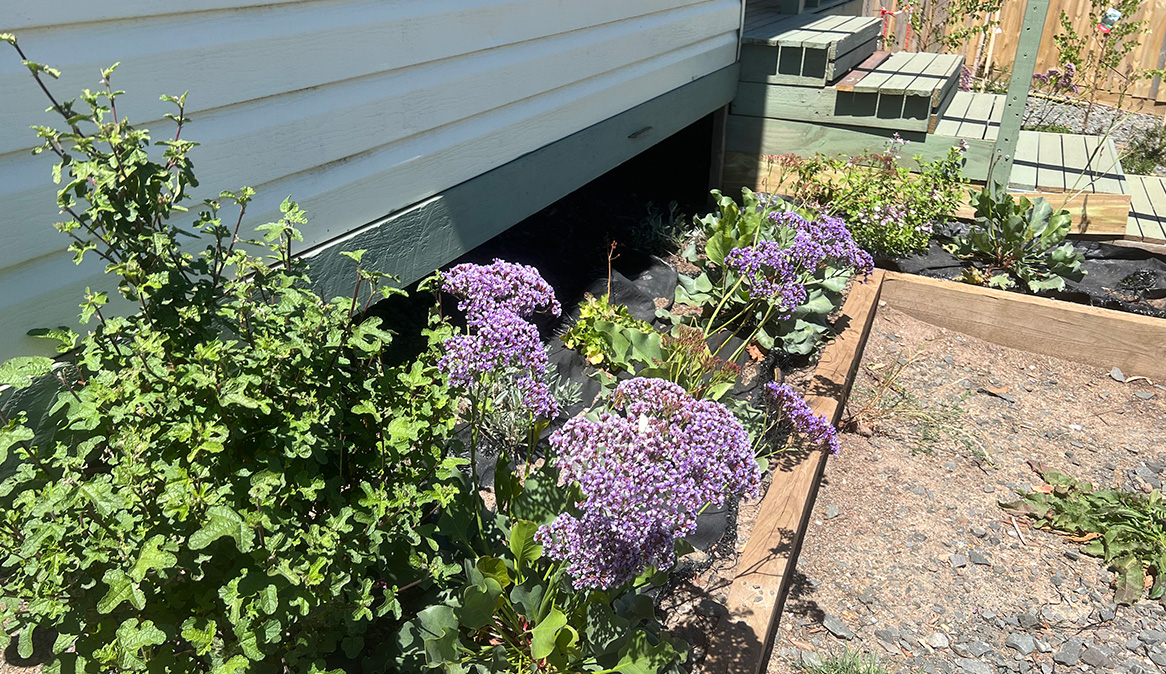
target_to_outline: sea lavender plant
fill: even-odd
[[[792,234],[779,241],[760,241],[749,247],[732,249],[725,258],[725,267],[737,274],[752,299],[766,299],[780,320],[785,320],[808,299],[807,284],[819,270],[828,267],[844,270],[854,269],[868,275],[873,269],[873,261],[870,255],[857,246],[841,219],[825,216],[810,220],[792,211],[772,213],[769,218]]]
[[[835,429],[825,417],[814,413],[802,397],[790,385],[771,382],[765,386],[765,391],[773,410],[778,416],[778,421],[785,421],[794,433],[798,434],[807,443],[827,448],[834,455],[840,453],[840,446]]]
[[[525,319],[538,311],[546,311],[557,316],[561,310],[552,288],[533,267],[496,260],[490,265],[461,264],[442,274],[442,289],[460,299],[459,307],[467,316],[467,334],[451,336],[443,343],[446,353],[439,362],[439,368],[454,386],[468,389],[475,398],[475,388],[501,378],[522,389],[524,402],[534,415],[552,418],[558,414],[558,406],[545,380],[547,354],[536,327]]]
[[[747,434],[730,411],[717,402],[695,400],[678,385],[659,379],[636,378],[621,383],[612,394],[612,410],[596,418],[574,417],[550,438],[563,481],[576,481],[585,499],[577,504],[578,515],[565,512],[540,530],[537,537],[547,556],[564,562],[576,588],[613,588],[629,581],[650,566],[669,567],[673,563],[675,541],[695,530],[699,513],[709,505],[722,505],[731,495],[757,495],[761,476]]]

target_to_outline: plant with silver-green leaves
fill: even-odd
[[[174,135],[158,143],[118,112],[109,69],[102,72],[103,90],[83,92],[80,103],[49,98],[65,129],[36,127],[44,150],[57,156],[58,203],[68,218],[56,227],[71,238],[76,259],[97,255],[137,313],[114,316],[103,292],[87,291],[81,320],[97,324],[83,337],[56,330],[74,361],[58,365],[46,358],[20,358],[2,368],[6,391],[0,433],[0,648],[14,635],[20,655],[29,657],[39,636],[55,635],[46,672],[176,672],[326,671],[325,656],[362,654],[368,628],[380,617],[400,616],[403,589],[447,577],[459,568],[422,543],[428,516],[457,495],[458,462],[443,450],[455,420],[454,400],[434,365],[447,328],[434,327],[429,349],[415,360],[393,365],[383,358],[393,336],[377,318],[363,318],[362,290],[393,295],[382,274],[364,268],[356,251],[353,296],[326,301],[316,294],[291,248],[306,217],[293,201],[284,201],[281,220],[258,227],[264,241],[241,239],[241,223],[253,192],[247,187],[203,204],[189,231],[174,222],[197,183],[188,153],[197,144],[182,137],[185,97],[163,97],[176,105]],[[51,370],[60,389],[47,412],[18,390]],[[58,72],[24,59],[38,83]],[[229,216],[220,209],[223,201],[236,207]]]
[[[996,182],[978,192],[971,193],[971,203],[976,207],[975,220],[966,236],[957,236],[948,249],[960,257],[977,260],[985,266],[982,276],[991,287],[1008,288],[1022,282],[1031,292],[1063,289],[1066,278],[1079,281],[1085,273],[1080,269],[1084,258],[1066,239],[1071,229],[1071,217],[1065,209],[1055,209],[1043,197],[1032,201],[1022,196],[1017,199]]]

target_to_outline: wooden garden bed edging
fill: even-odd
[[[1117,366],[1128,376],[1145,376],[1157,383],[1166,379],[1166,320],[942,280],[887,271],[881,297],[891,306],[917,319],[1007,347],[1106,368]]]
[[[854,285],[842,309],[838,337],[824,348],[805,398],[814,411],[838,424],[879,306],[890,306],[920,320],[1007,347],[1107,368],[1117,366],[1127,375],[1166,381],[1166,320],[907,274],[877,270],[865,284]],[[730,586],[709,589],[719,593],[727,611],[710,634],[704,671],[731,674],[761,674],[768,665],[777,627],[826,461],[826,451],[816,450],[803,454],[779,455],[750,536],[733,568],[723,575],[733,578]]]
[[[773,480],[762,501],[753,531],[734,567],[727,575],[733,577],[732,585],[725,589],[727,612],[710,636],[705,671],[731,674],[756,674],[765,668],[801,541],[805,533],[827,455],[823,449],[788,457],[793,460],[782,463],[780,455],[773,472]],[[834,424],[839,421],[877,309],[884,272],[877,269],[865,284],[854,284],[844,304],[837,326],[839,334],[823,351],[812,378],[806,400],[814,411],[825,416]]]

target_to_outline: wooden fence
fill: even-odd
[[[891,50],[935,50],[934,38],[946,15],[945,7],[949,0],[864,0],[864,16],[879,16],[885,9],[893,14],[885,17],[888,38],[894,37]],[[1000,72],[1009,70],[1015,53],[1026,3],[1020,0],[1006,0],[996,18],[999,22],[998,30],[982,39],[978,35],[961,49],[969,67],[974,68],[979,75],[987,71]],[[1122,21],[1146,21],[1147,32],[1142,35],[1140,43],[1126,58],[1121,68],[1122,74],[1110,73],[1102,87],[1112,95],[1101,98],[1111,98],[1120,91],[1126,66],[1132,66],[1136,71],[1166,68],[1166,0],[1144,0],[1138,12]],[[1060,15],[1064,11],[1080,34],[1084,35],[1098,30],[1090,21],[1090,0],[1051,0],[1036,69],[1038,73],[1060,65],[1053,37],[1060,31]],[[1166,88],[1158,77],[1134,82],[1127,95],[1139,101],[1166,103]],[[910,31],[903,9],[908,7],[916,8],[927,20],[922,35]]]

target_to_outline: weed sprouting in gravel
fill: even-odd
[[[802,671],[808,674],[888,674],[887,668],[874,657],[848,649],[838,654],[832,655],[816,665],[804,666]]]

